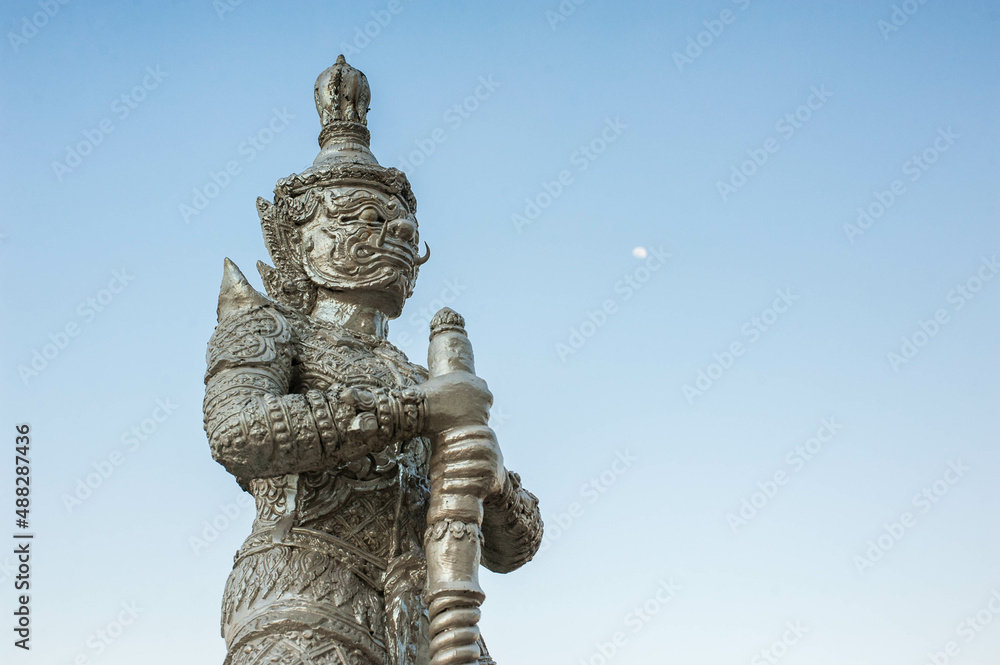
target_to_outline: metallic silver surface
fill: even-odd
[[[218,310],[218,325],[209,343],[204,416],[211,453],[257,501],[252,533],[236,555],[223,600],[222,627],[230,664],[397,665],[492,662],[476,627],[482,594],[478,581],[478,565],[506,573],[526,563],[538,549],[543,530],[536,500],[504,466],[495,434],[486,426],[492,395],[474,372],[472,352],[461,317],[447,309],[435,316],[429,354],[430,375],[386,340],[388,321],[399,315],[430,249],[421,256],[415,199],[403,172],[380,166],[370,150],[366,116],[371,93],[366,77],[341,58],[317,79],[315,97],[322,124],[320,152],[310,168],[278,181],[272,201],[256,201],[265,241],[274,265],[258,264],[268,295],[255,292],[235,264],[226,259]]]
[[[482,541],[483,499],[496,489],[482,481],[501,477],[499,473],[483,473],[478,466],[502,464],[494,432],[486,424],[486,420],[471,412],[463,421],[433,435],[430,468],[431,492],[425,548],[428,565],[427,599],[429,611],[431,640],[430,647],[431,665],[474,665],[479,659],[479,607],[486,598],[478,580]],[[428,367],[430,378],[451,375],[475,374],[473,352],[462,317],[445,307],[431,321]]]

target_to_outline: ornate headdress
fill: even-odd
[[[320,152],[311,166],[302,172],[280,179],[275,186],[273,204],[262,197],[257,199],[257,207],[267,248],[275,267],[258,261],[258,267],[268,294],[276,300],[306,313],[311,310],[316,298],[317,288],[306,274],[297,255],[299,227],[312,219],[324,201],[323,187],[353,185],[374,186],[398,197],[408,206],[410,213],[416,213],[416,201],[405,174],[397,169],[382,167],[370,151],[370,134],[365,122],[371,95],[368,81],[363,73],[348,64],[341,54],[334,65],[320,74],[315,85],[315,102],[323,126],[319,136]]]

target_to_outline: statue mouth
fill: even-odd
[[[380,236],[368,235],[357,231],[348,233],[343,227],[328,231],[334,242],[327,255],[318,260],[307,255],[304,267],[311,278],[319,284],[340,290],[383,290],[400,293],[405,296],[416,275],[418,257],[411,244]]]
[[[340,265],[349,265],[353,274],[360,274],[373,270],[382,270],[386,268],[401,270],[412,271],[415,265],[415,253],[410,246],[392,241],[383,241],[380,245],[362,241],[349,242],[343,248],[341,253],[336,247],[331,253],[331,258],[334,263]]]

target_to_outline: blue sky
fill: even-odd
[[[280,178],[308,167],[319,148],[311,85],[341,51],[370,78],[372,150],[383,165],[405,166],[418,199],[420,228],[434,254],[390,336],[412,359],[424,362],[427,312],[447,303],[467,317],[480,373],[496,396],[494,421],[507,463],[540,498],[549,536],[537,561],[508,576],[485,575],[484,633],[500,663],[809,663],[927,663],[936,652],[967,665],[994,663],[1000,641],[990,597],[1000,586],[997,475],[998,324],[998,146],[1000,4],[993,2],[622,2],[392,3],[14,2],[0,8],[0,143],[2,318],[2,423],[12,448],[15,422],[33,426],[33,652],[24,661],[44,663],[219,663],[225,653],[218,632],[221,589],[251,519],[234,481],[211,459],[201,424],[202,375],[224,258],[229,256],[260,286],[253,264],[266,256],[253,203]],[[14,590],[0,553],[0,611],[13,612]]]

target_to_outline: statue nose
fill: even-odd
[[[389,223],[389,232],[395,237],[406,242],[410,241],[415,237],[416,231],[416,224],[411,220],[403,218],[394,220]]]

